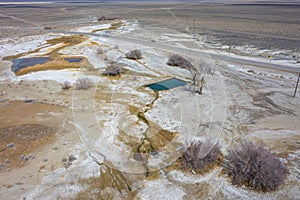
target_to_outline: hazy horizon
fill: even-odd
[[[85,1],[89,2],[92,1],[97,2],[97,1],[101,2],[108,1],[171,1],[169,2],[175,1],[179,1],[185,2],[189,1],[196,2],[241,2],[239,3],[245,2],[243,3],[250,2],[298,2],[300,3],[298,0],[249,0],[245,1],[239,0],[214,0],[210,1],[204,0],[167,0],[0,0],[0,2],[65,2],[69,1],[74,2],[78,1],[82,2]]]

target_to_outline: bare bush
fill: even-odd
[[[77,79],[75,84],[76,88],[80,90],[81,89],[87,89],[93,86],[93,81],[92,83],[91,79],[87,78],[79,78],[81,79]]]
[[[231,179],[232,184],[242,186],[240,185],[244,185],[253,189],[266,192],[274,190],[278,188],[278,186],[282,184],[288,173],[288,170],[280,160],[274,156],[262,145],[257,145],[253,143],[243,142],[239,147],[235,149],[230,151],[228,156],[226,157],[227,161],[225,165],[226,172],[227,172]]]
[[[203,92],[203,87],[205,87],[206,82],[204,78],[200,72],[196,70],[192,72],[192,81],[189,85],[191,89],[194,93],[202,94]]]
[[[200,59],[196,61],[195,64],[200,72],[203,74],[215,75],[214,74],[215,71],[214,68],[215,67],[218,65],[219,65],[217,61],[216,60],[214,64],[213,64],[206,61],[202,59]]]
[[[121,18],[117,17],[112,17],[102,16],[98,18],[98,21],[107,21],[119,19]]]
[[[171,66],[177,66],[184,69],[192,70],[194,67],[191,63],[181,56],[177,54],[174,54],[170,56],[168,61],[167,64]]]
[[[62,88],[63,90],[67,90],[71,88],[72,86],[70,82],[66,81],[65,80],[62,84]]]
[[[114,63],[111,64],[111,65],[107,67],[103,73],[103,75],[108,76],[115,76],[119,75],[122,71],[122,68],[116,64]]]
[[[187,169],[192,169],[197,171],[198,172],[207,170],[207,168],[217,164],[219,161],[220,163],[221,155],[222,155],[218,144],[213,143],[211,140],[208,140],[204,142],[197,141],[193,141],[189,147],[183,152],[181,160],[182,162],[182,166]]]
[[[125,54],[126,58],[130,59],[137,60],[142,58],[142,55],[141,50],[136,49],[131,51],[130,51]]]
[[[205,86],[206,85],[205,76],[209,74],[212,75],[214,75],[214,69],[213,65],[201,59],[200,59],[193,62],[196,67],[192,67],[190,70],[192,77],[192,81],[189,88],[195,93],[201,94],[203,93],[203,89]],[[215,66],[219,64],[216,61]]]
[[[100,46],[97,50],[97,54],[103,55],[102,54],[106,53],[105,49],[101,47]]]
[[[118,62],[119,59],[120,61],[121,56],[122,58],[121,54],[119,54],[113,51],[109,51],[105,53],[104,58],[104,59],[106,62],[112,64],[110,63],[114,63]]]
[[[197,61],[199,62],[194,62],[196,63],[196,67],[187,60],[181,56],[177,54],[174,54],[170,56],[168,61],[167,64],[171,66],[177,66],[184,69],[188,69],[191,73],[192,77],[191,83],[188,85],[188,89],[192,90],[195,93],[202,94],[203,92],[203,87],[205,86],[206,82],[204,76],[204,74],[208,73],[213,74],[213,72],[209,65],[205,62],[201,60]]]

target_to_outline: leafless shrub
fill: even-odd
[[[125,54],[126,58],[130,59],[137,60],[142,58],[142,55],[141,50],[136,49],[131,51],[130,51]]]
[[[198,69],[195,68],[190,70],[192,76],[192,80],[190,84],[189,83],[189,88],[195,93],[202,94],[203,92],[203,87],[204,87],[206,83],[203,75]]]
[[[199,95],[203,94],[203,89],[205,86],[206,82],[204,78],[200,72],[198,71],[194,71],[192,74],[192,80],[188,85],[189,89],[191,89],[194,93],[201,94]]]
[[[101,55],[105,53],[106,52],[104,48],[100,47],[97,49],[97,54],[100,54]]]
[[[211,140],[208,140],[204,142],[197,141],[193,141],[189,147],[183,152],[181,160],[182,162],[182,166],[187,169],[192,169],[199,172],[201,171],[205,171],[208,167],[211,167],[219,162],[220,162],[221,156],[222,155],[218,144],[213,143]]]
[[[226,157],[227,161],[225,164],[226,173],[227,172],[231,179],[232,184],[237,185],[244,185],[253,189],[266,192],[274,190],[278,188],[278,186],[282,184],[288,173],[288,170],[280,160],[272,155],[263,145],[257,145],[253,143],[243,142],[239,147],[235,149],[230,151],[228,156]]]
[[[190,70],[192,74],[194,72],[192,71],[197,71],[203,75],[214,75],[215,71],[215,67],[219,65],[219,63],[220,62],[216,61],[213,63],[210,62],[202,59],[195,59],[191,62],[193,63],[195,67]]]
[[[204,88],[206,84],[206,80],[205,76],[208,75],[214,75],[214,67],[219,64],[216,61],[214,65],[201,59],[197,59],[199,60],[193,60],[194,66],[190,68],[189,72],[190,71],[192,76],[192,80],[190,84],[189,85],[189,89],[190,89],[195,93],[202,94],[203,92],[203,88]]]
[[[102,16],[98,18],[98,21],[106,21],[119,19],[121,18],[117,17],[112,17]]]
[[[199,67],[199,69],[203,74],[214,75],[215,69],[214,71],[214,66],[215,68],[218,64],[218,62],[215,62],[215,64],[210,63],[201,59],[197,62],[197,67]]]
[[[120,61],[121,56],[122,58],[121,54],[115,53],[117,52],[109,51],[107,52],[105,52],[104,59],[106,62],[112,64],[110,63],[114,63],[118,62],[119,59]]]
[[[119,75],[122,71],[122,68],[116,64],[114,63],[111,64],[111,65],[107,67],[103,73],[103,75],[108,76],[115,76]]]
[[[72,86],[70,82],[66,81],[65,80],[62,84],[62,88],[63,90],[67,90],[71,88]]]
[[[170,56],[168,61],[167,64],[171,66],[177,66],[181,68],[190,70],[194,68],[194,67],[191,63],[181,56],[177,54],[174,54]]]
[[[75,84],[77,89],[87,89],[93,86],[93,81],[92,83],[91,79],[87,78],[81,78],[77,79]]]

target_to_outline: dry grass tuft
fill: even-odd
[[[87,78],[81,78],[77,80],[76,81],[75,85],[77,90],[78,88],[79,90],[83,89],[87,89],[93,86],[93,81],[92,83],[91,79]]]
[[[66,81],[65,80],[62,84],[62,88],[63,90],[67,90],[71,88],[72,88],[72,86],[70,82]]]

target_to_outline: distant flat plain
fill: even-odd
[[[24,28],[35,27],[40,28],[48,26],[58,29],[66,29],[83,25],[94,23],[98,17],[103,15],[110,16],[116,16],[122,18],[131,20],[136,19],[144,26],[164,27],[178,30],[184,32],[190,32],[210,36],[216,41],[220,42],[226,45],[230,44],[239,46],[246,45],[252,45],[263,48],[276,48],[294,50],[298,51],[300,44],[300,3],[292,3],[278,2],[261,3],[241,2],[222,3],[164,2],[110,2],[106,3],[102,2],[72,2],[41,4],[4,4],[0,5],[0,28],[1,38],[5,38],[13,36],[21,36],[42,33],[41,31],[17,31],[7,26]]]

